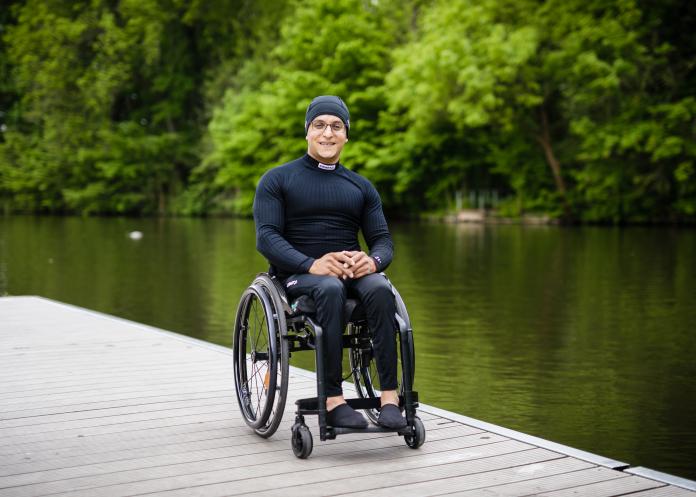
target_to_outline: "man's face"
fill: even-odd
[[[345,127],[340,118],[332,115],[320,115],[313,120],[309,126],[306,138],[308,142],[308,154],[320,162],[330,164],[338,162],[340,154],[345,144],[348,140]],[[337,131],[335,128],[341,128]]]

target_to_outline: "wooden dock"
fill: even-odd
[[[156,494],[170,496],[219,496],[243,494],[296,496],[330,495],[409,496],[453,494],[471,496],[614,496],[630,494],[637,497],[696,496],[696,483],[628,465],[428,406],[419,409],[427,431],[427,441],[418,451],[407,448],[402,437],[392,434],[346,435],[329,442],[319,442],[314,417],[308,417],[316,445],[309,460],[295,459],[289,441],[294,400],[314,393],[313,373],[292,369],[287,410],[279,431],[269,440],[254,435],[242,420],[235,400],[231,350],[140,324],[37,297],[0,297],[0,496],[128,496]]]

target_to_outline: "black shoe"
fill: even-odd
[[[399,429],[407,427],[407,420],[402,416],[399,408],[393,404],[386,404],[381,408],[377,423],[384,428],[393,429]]]
[[[327,413],[327,424],[332,427],[355,428],[366,428],[368,424],[367,420],[359,413],[352,408],[347,404],[342,404]]]

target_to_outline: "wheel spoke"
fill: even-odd
[[[252,365],[252,374],[249,380],[250,382],[253,378],[253,380],[257,380],[260,376],[259,371],[260,373],[260,369]]]

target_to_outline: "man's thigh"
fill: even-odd
[[[311,295],[317,289],[324,290],[342,287],[342,281],[333,276],[323,276],[310,274],[298,274],[290,276],[285,280],[284,285],[287,295],[293,299],[301,295]]]
[[[393,293],[390,285],[386,277],[380,273],[372,273],[356,280],[349,280],[348,287],[349,296],[363,300],[375,295],[383,297],[379,300],[393,302]]]

